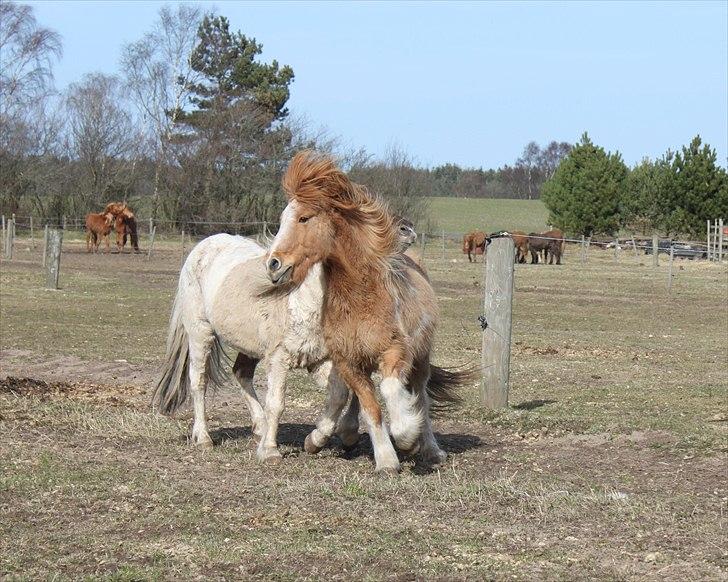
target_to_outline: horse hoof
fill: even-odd
[[[378,475],[385,477],[398,475],[401,469],[400,466],[392,467],[377,467],[374,472]]]
[[[447,458],[447,453],[441,450],[434,452],[429,452],[422,455],[422,461],[426,464],[432,466],[440,465],[446,462]]]
[[[311,434],[308,434],[305,439],[304,444],[304,450],[309,454],[313,455],[317,454],[321,451],[323,447],[320,447],[314,444]]]
[[[277,448],[270,448],[272,449],[259,450],[257,455],[260,462],[270,466],[278,465],[282,461],[282,457],[280,453]]]
[[[194,444],[195,447],[201,450],[212,450],[214,447],[212,440],[208,437],[207,439],[199,440],[201,441],[196,441]]]
[[[269,466],[276,466],[280,465],[282,461],[282,457],[279,455],[277,456],[270,456],[263,459],[263,463]]]

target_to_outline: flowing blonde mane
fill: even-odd
[[[306,150],[298,153],[292,160],[282,181],[283,188],[289,200],[295,200],[323,211],[332,211],[338,214],[356,229],[359,235],[359,242],[377,256],[384,258],[396,252],[398,240],[394,225],[394,220],[385,202],[378,196],[369,192],[364,186],[353,183],[336,165],[330,157]]]

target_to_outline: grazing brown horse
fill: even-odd
[[[529,237],[525,232],[519,231],[510,231],[510,235],[514,242],[516,250],[515,262],[520,263],[526,263],[527,261],[529,250]]]
[[[548,260],[548,264],[553,264],[554,257],[556,257],[556,264],[560,266],[563,252],[564,242],[564,237],[563,232],[557,229],[553,229],[542,233],[530,233],[528,240],[532,258],[532,264],[538,263],[539,253],[543,251],[543,258],[544,264]]]
[[[409,258],[399,252],[394,220],[383,201],[349,179],[330,158],[310,152],[301,152],[293,158],[283,179],[283,187],[289,201],[281,216],[280,227],[266,258],[268,276],[274,285],[284,289],[289,283],[300,285],[314,265],[321,262],[325,289],[322,317],[324,343],[338,375],[358,398],[373,446],[377,471],[398,471],[400,466],[376,398],[371,375],[378,368],[383,378],[380,388],[390,415],[390,430],[398,449],[412,452],[423,430],[430,434],[428,382],[433,385],[438,375],[429,361],[437,317],[436,298],[431,285]],[[454,390],[459,382],[450,376],[441,390]],[[308,440],[307,449],[317,450],[322,444]]]
[[[110,249],[109,235],[111,231],[113,223],[113,214],[109,213],[88,213],[85,221],[86,229],[86,234],[87,252],[97,252],[102,238],[106,241],[106,252],[109,253]]]
[[[463,252],[468,255],[469,262],[477,262],[477,255],[482,255],[485,253],[486,241],[486,234],[481,231],[474,231],[467,234],[463,237]],[[471,252],[473,255],[471,258]]]

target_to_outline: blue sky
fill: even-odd
[[[728,153],[728,2],[578,3],[339,3],[307,2],[247,3],[224,1],[200,4],[230,18],[232,28],[254,37],[264,45],[263,59],[291,65],[296,75],[289,107],[316,126],[323,126],[346,143],[380,155],[392,143],[402,147],[420,164],[430,166],[448,162],[469,166],[493,167],[515,161],[528,141],[577,140],[585,129],[597,144],[621,152],[630,165],[646,156],[654,157],[687,143],[697,132],[718,151],[719,162],[725,166]],[[56,68],[56,84],[60,89],[89,72],[119,73],[120,47],[147,32],[162,3],[143,1],[109,2],[31,2],[40,23],[62,33],[65,55]]]

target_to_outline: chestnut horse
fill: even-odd
[[[481,231],[473,231],[463,236],[463,252],[468,255],[469,262],[477,262],[477,255],[483,255],[485,252],[486,242],[487,238],[485,233]],[[473,253],[472,259],[471,257],[471,253]]]
[[[398,449],[411,453],[422,441],[421,436],[427,435],[426,445],[439,452],[429,423],[431,399],[426,389],[432,370],[430,355],[438,313],[434,291],[420,268],[405,255],[399,253],[394,220],[383,201],[349,179],[330,158],[310,152],[299,152],[293,159],[283,179],[283,187],[289,201],[281,216],[280,228],[271,245],[266,262],[269,277],[274,286],[301,285],[315,265],[321,264],[325,290],[322,314],[323,340],[338,376],[358,398],[362,414],[372,441],[377,471],[396,472],[400,466],[375,395],[371,374],[378,368],[383,378],[380,389],[390,415],[390,430]],[[307,449],[316,450],[323,446],[331,433],[329,428],[344,406],[331,405],[307,439]],[[443,390],[454,392],[459,380],[453,373]]]
[[[556,228],[542,233],[529,233],[528,242],[532,258],[532,264],[538,263],[539,257],[539,253],[543,250],[543,258],[544,264],[548,259],[548,264],[553,264],[554,257],[556,257],[556,264],[561,266],[561,257],[563,253],[564,245],[564,233]]]
[[[102,238],[106,241],[106,252],[109,253],[110,249],[109,235],[111,231],[113,223],[113,214],[109,213],[88,213],[85,220],[87,252],[93,252],[97,254]]]

